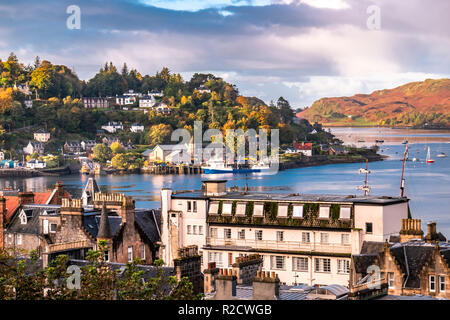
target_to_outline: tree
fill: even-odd
[[[112,152],[110,148],[103,144],[97,144],[93,149],[93,156],[94,160],[99,162],[102,163],[106,163],[106,161],[110,160],[112,155]]]
[[[110,148],[114,154],[117,154],[125,152],[125,148],[123,147],[122,143],[117,141],[118,142],[113,142],[110,147]]]
[[[155,125],[151,127],[147,135],[147,143],[152,146],[156,146],[156,145],[164,143],[169,142],[172,131],[172,129],[170,125],[162,124]]]

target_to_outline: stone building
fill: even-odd
[[[160,213],[154,210],[136,209],[132,198],[121,194],[108,194],[96,193],[94,197],[93,206],[83,207],[81,199],[72,200],[64,199],[59,213],[56,218],[55,223],[56,232],[51,235],[43,254],[44,266],[59,254],[67,254],[70,258],[83,259],[86,251],[90,249],[98,250],[101,239],[107,242],[108,250],[104,252],[106,261],[122,263],[130,262],[139,257],[145,264],[150,264],[157,258],[160,225]],[[40,216],[40,225],[44,225],[45,216]]]
[[[421,295],[450,299],[450,291],[449,287],[450,279],[450,244],[444,236],[436,231],[436,222],[429,223],[427,227],[428,234],[423,238],[420,220],[410,219],[402,219],[402,228],[399,238],[384,242],[371,245],[372,250],[363,251],[357,255],[353,255],[352,259],[350,289],[352,299],[367,299],[383,295]]]

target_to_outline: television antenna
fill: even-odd
[[[365,178],[364,185],[362,186],[358,186],[357,189],[360,190],[364,191],[364,195],[367,196],[370,194],[371,189],[369,185],[368,184],[368,175],[371,173],[369,169],[368,171],[368,159],[366,159],[366,167],[365,169],[361,168],[359,170],[359,174],[365,174]]]
[[[404,173],[405,169],[406,161],[408,157],[408,151],[409,153],[408,145],[407,143],[405,150],[403,160],[402,168],[401,183],[400,189],[401,191],[401,195],[402,199],[404,197],[405,189],[405,184]]]

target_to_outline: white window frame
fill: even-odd
[[[277,231],[276,233],[277,241],[283,242],[284,240],[284,231]]]
[[[320,243],[323,244],[329,244],[329,234],[324,232],[321,232],[320,235]],[[324,241],[325,240],[327,241]]]
[[[141,244],[141,259],[144,260],[146,259],[145,244]]]
[[[315,258],[314,257],[315,261],[314,271],[318,273],[331,273],[331,259],[327,258]]]
[[[285,256],[273,256],[272,254],[271,259],[271,269],[274,270],[285,270]]]
[[[439,278],[439,292],[445,292],[446,290],[446,285],[445,280],[446,276],[444,275],[440,275]]]
[[[278,206],[277,217],[286,218],[288,215],[288,205],[286,204],[279,204]]]
[[[55,223],[50,223],[49,228],[49,232],[52,233],[56,233],[57,231],[57,224]],[[52,227],[53,226],[55,226],[55,230],[53,232]]]
[[[330,217],[330,206],[320,206],[319,209],[319,219],[329,219]]]
[[[242,229],[238,231],[238,239],[241,240],[245,240],[246,238],[246,230],[244,229]]]
[[[255,240],[258,241],[262,241],[263,239],[263,230],[255,230]]]
[[[309,259],[306,257],[293,257],[292,262],[293,264],[292,269],[293,271],[302,272],[308,272],[309,268]]]
[[[341,234],[341,244],[344,245],[349,245],[350,243],[350,234],[346,233],[342,233],[344,234]]]
[[[310,232],[302,232],[302,243],[311,243],[311,236]],[[305,241],[306,240],[308,241]]]
[[[193,229],[192,227],[193,231],[193,234],[196,235],[197,235],[197,225],[193,225]]]
[[[255,203],[254,205],[253,216],[258,217],[263,217],[264,215],[264,204],[262,203]]]
[[[293,205],[293,218],[299,218],[297,219],[303,218],[303,207],[305,206],[301,205]]]
[[[213,201],[215,202],[211,202],[209,206],[208,214],[215,215],[217,215],[218,214],[219,202]]]
[[[339,218],[342,220],[350,220],[351,218],[351,207],[347,206],[341,206],[340,211]]]
[[[345,259],[338,259],[337,262],[338,266],[337,271],[339,274],[349,274],[350,272],[350,261]]]
[[[228,240],[232,238],[232,229],[230,228],[224,228],[224,239]]]
[[[128,262],[132,262],[133,260],[133,247],[131,246],[129,246],[127,251],[128,255],[127,258],[128,256]]]
[[[17,245],[22,245],[22,241],[23,243],[22,239],[22,237],[23,239],[22,234],[17,234]]]
[[[223,266],[222,253],[220,252],[208,252],[208,262],[214,262],[216,263],[216,267],[219,268]]]
[[[200,225],[199,227],[198,225],[199,235],[203,235],[203,226]]]
[[[197,201],[192,201],[192,212],[196,213],[197,211]]]
[[[191,225],[187,225],[187,234],[189,234],[190,235],[192,231],[191,232],[192,228]]]
[[[429,288],[430,292],[436,292],[436,276],[434,275],[430,275],[429,278]]]
[[[213,238],[218,238],[218,229],[214,227],[210,227],[210,237]]]
[[[222,215],[226,215],[228,216],[232,215],[232,203],[230,202],[224,202],[223,204],[222,211]]]
[[[244,203],[239,203],[239,201],[236,205],[236,210],[235,215],[238,216],[245,216],[246,214],[246,205],[248,204]]]
[[[392,272],[388,272],[388,284],[389,288],[393,289],[395,285],[394,280],[394,273]]]

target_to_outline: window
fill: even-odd
[[[282,231],[277,231],[277,241],[284,241],[284,232]]]
[[[213,238],[217,238],[217,228],[210,228],[210,237]]]
[[[242,230],[238,231],[238,239],[243,240],[245,240],[245,229],[240,229]]]
[[[9,234],[8,237],[8,241],[9,245],[12,245],[13,240],[12,235],[13,234]]]
[[[21,224],[27,224],[27,218],[26,214],[24,210],[22,210],[19,216]]]
[[[197,227],[195,224],[193,227],[193,234],[196,235],[197,233]]]
[[[429,288],[430,292],[434,292],[436,291],[435,284],[435,277],[434,275],[430,275],[429,278]]]
[[[327,258],[315,258],[315,272],[320,272],[327,273],[331,272],[331,260]]]
[[[132,262],[133,260],[133,248],[134,247],[130,246],[128,248],[128,262]]]
[[[445,276],[439,276],[439,288],[440,292],[445,292],[446,290],[445,280]]]
[[[203,235],[203,226],[198,226],[199,230],[199,235]]]
[[[51,224],[50,225],[50,232],[52,233],[56,233],[57,229],[57,224],[53,223]]]
[[[373,224],[371,223],[366,223],[366,233],[371,234],[373,231]]]
[[[350,235],[348,234],[341,234],[341,244],[346,245],[350,243]]]
[[[388,282],[389,288],[394,288],[394,274],[393,272],[389,272],[388,275]]]
[[[253,215],[256,216],[262,217],[264,215],[263,212],[264,205],[261,203],[256,203],[255,205],[254,203],[254,208]]]
[[[293,218],[302,218],[303,216],[303,205],[295,205],[293,208]]]
[[[104,251],[104,260],[105,262],[109,262],[109,251]]]
[[[329,240],[328,233],[320,233],[320,242],[324,244],[328,244],[328,238]]]
[[[271,256],[271,269],[278,270],[284,270],[285,262],[285,257],[283,256]]]
[[[141,244],[141,259],[144,260],[146,259],[145,248],[145,244]]]
[[[212,214],[218,214],[219,203],[217,202],[211,202],[211,203],[209,207],[209,212],[207,213]]]
[[[346,207],[342,206],[340,209],[340,219],[342,219],[349,220],[351,216],[351,207]]]
[[[191,201],[187,201],[187,211],[190,212],[192,211],[192,205]]]
[[[187,234],[191,234],[191,225],[187,225]]]
[[[224,239],[231,239],[231,229],[227,228],[225,228],[224,231]]]
[[[216,267],[221,268],[223,264],[222,263],[222,253],[216,252],[208,252],[208,262],[214,262],[216,263]]]
[[[319,213],[319,219],[329,219],[330,211],[330,207],[328,206],[320,206]]]
[[[228,263],[229,267],[231,267],[233,263],[233,255],[232,253],[228,253]]]
[[[339,259],[337,260],[338,266],[338,273],[343,274],[349,274],[350,272],[350,260]]]
[[[237,203],[236,208],[236,216],[245,216],[246,212],[246,203]]]
[[[193,212],[197,212],[197,201],[193,201]]]
[[[308,232],[302,232],[302,242],[305,243],[310,243],[310,233]]]
[[[17,236],[17,245],[22,245],[22,236],[23,235],[19,234]]]
[[[308,270],[308,258],[300,257],[294,257],[293,260],[293,271],[307,272]]]
[[[277,216],[280,217],[287,217],[288,213],[288,205],[281,205],[281,203],[278,207],[278,209]]]
[[[222,214],[223,215],[231,215],[232,213],[232,203],[223,203]]]
[[[256,230],[255,233],[255,240],[262,240],[263,238],[263,231],[261,230]]]

